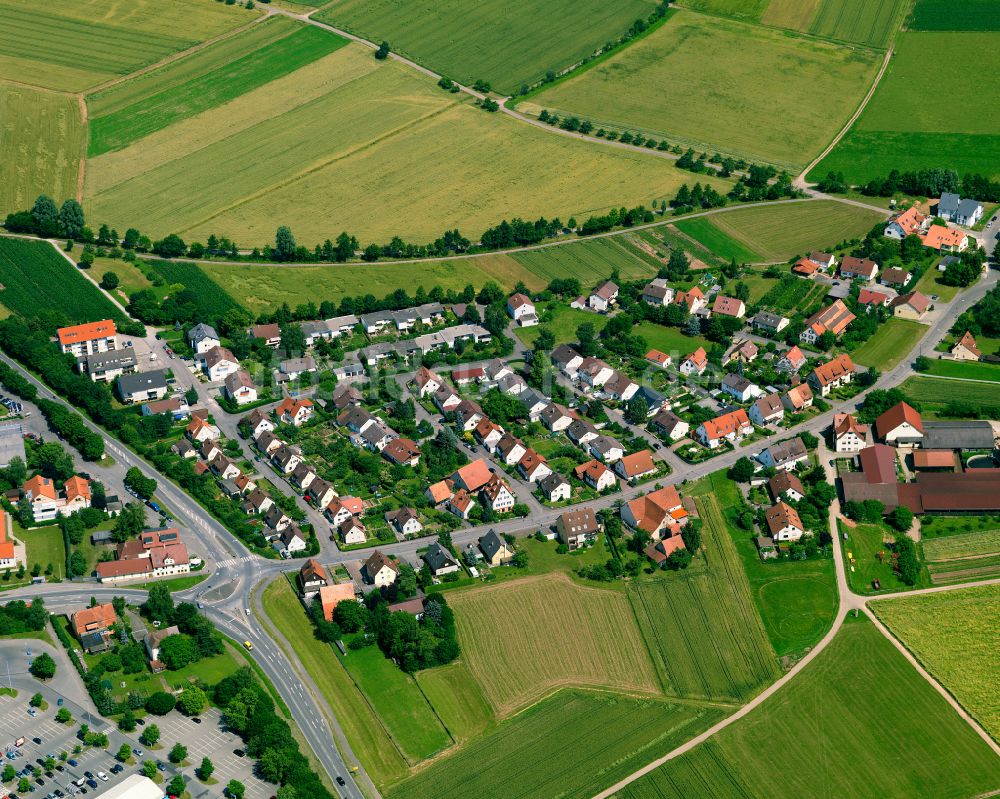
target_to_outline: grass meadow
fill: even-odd
[[[915,376],[907,379],[901,387],[906,396],[921,404],[922,413],[926,416],[940,418],[946,406],[951,402],[957,400],[974,404],[992,411],[1000,410],[1000,395],[995,385],[970,381],[942,380],[929,377]]]
[[[920,278],[914,288],[929,297],[936,294],[942,301],[947,302],[951,301],[960,292],[960,287],[947,285],[939,280],[943,273],[934,268],[928,268]]]
[[[61,312],[72,324],[107,319],[122,320],[123,315],[98,288],[80,274],[78,269],[71,264],[46,241],[0,237],[0,302],[13,313],[32,318],[41,308]]]
[[[980,380],[994,382],[1000,382],[1000,366],[988,363],[942,360],[942,359],[933,360],[928,374],[971,380]]]
[[[690,177],[663,159],[601,147],[553,135],[483,111],[440,90],[398,62],[378,62],[362,47],[353,44],[221,106],[180,122],[117,151],[94,158],[89,164],[85,207],[92,216],[111,221],[127,220],[155,237],[173,231],[189,239],[204,239],[212,232],[229,236],[243,246],[259,246],[272,241],[277,224],[289,222],[300,243],[314,244],[348,230],[366,243],[398,235],[409,241],[428,241],[456,226],[471,238],[504,217],[585,216],[671,194]],[[729,182],[712,178],[722,190]],[[226,179],[205,181],[206,174]]]
[[[760,303],[767,308],[789,315],[799,312],[806,314],[813,312],[823,304],[827,291],[827,286],[818,282],[807,280],[788,274],[779,279],[761,298]]]
[[[865,341],[851,353],[852,360],[863,365],[875,367],[882,371],[892,368],[905,358],[917,344],[928,329],[927,325],[915,321],[892,318],[880,325],[874,336]]]
[[[616,794],[617,799],[679,799],[694,796],[704,799],[744,799],[748,797],[834,796],[844,799],[911,799],[916,796],[955,799],[983,794],[998,788],[996,756],[867,619],[849,619],[828,649],[776,695],[702,745],[654,770]]]
[[[755,25],[680,11],[659,29],[614,56],[568,80],[542,92],[522,109],[529,112],[544,108],[589,119],[597,126],[633,130],[678,144],[769,162],[792,169],[803,165],[831,139],[857,105],[874,75],[877,57],[873,52],[849,49]]]
[[[591,323],[598,334],[609,321],[609,317],[583,310],[571,308],[564,304],[557,302],[548,307],[552,314],[543,314],[542,323],[537,326],[517,329],[516,333],[521,340],[529,346],[533,345],[543,327],[551,330],[555,338],[556,344],[571,343],[577,341],[576,329],[582,324]]]
[[[880,592],[901,591],[929,587],[930,581],[926,569],[922,568],[917,584],[913,587],[903,583],[891,565],[891,554],[887,541],[892,541],[894,533],[882,524],[872,524],[860,523],[852,527],[842,520],[838,522],[840,535],[847,534],[842,547],[847,573],[848,582],[852,589],[859,594],[872,595]],[[873,585],[875,578],[879,581],[880,587],[877,592]]]
[[[583,241],[573,244],[513,254],[509,257],[537,277],[545,286],[555,278],[576,277],[585,291],[609,278],[613,270],[618,269],[622,279],[630,281],[648,277],[654,277],[659,267],[657,259],[633,246],[627,241],[627,234]]]
[[[458,743],[474,738],[486,732],[494,723],[493,713],[481,690],[464,661],[459,660],[449,664],[419,672],[415,676],[416,682],[450,736]]]
[[[586,799],[645,763],[694,736],[721,718],[722,710],[689,704],[679,705],[653,699],[636,699],[589,691],[563,690],[502,724],[497,729],[455,753],[438,760],[388,792],[387,799],[458,799],[473,796],[483,799]],[[495,677],[502,681],[502,671]]]
[[[1000,703],[997,699],[997,687],[1000,683],[1000,660],[996,656],[1000,648],[1000,584],[957,589],[949,592],[875,602],[871,607],[876,614],[918,659],[995,739],[1000,740]]]
[[[148,0],[112,4],[99,0],[84,0],[72,3],[38,3],[31,0],[0,0],[0,10],[5,22],[0,28],[0,77],[40,87],[65,91],[80,91],[156,62],[234,27],[251,22],[258,14],[239,7],[193,0],[173,0],[166,4]]]
[[[213,108],[309,64],[347,44],[347,40],[316,27],[303,25],[285,17],[277,17],[247,29],[216,44],[88,97],[90,136],[88,154],[92,156],[122,148],[176,122]]]
[[[632,331],[636,335],[642,336],[649,347],[675,356],[675,361],[699,347],[704,347],[707,351],[711,346],[711,342],[701,336],[686,336],[679,328],[660,325],[654,322],[646,321],[641,323]]]
[[[821,200],[796,203],[786,203],[738,209],[706,217],[678,222],[677,227],[726,259],[733,257],[742,262],[755,261],[778,262],[812,250],[833,247],[846,240],[862,237],[883,217],[876,212],[834,201]]]
[[[30,208],[38,194],[44,193],[56,198],[57,202],[76,196],[78,176],[83,144],[83,128],[77,99],[65,95],[40,91],[21,86],[0,83],[0,214]]]
[[[389,40],[393,49],[442,74],[467,85],[483,78],[504,94],[513,94],[523,85],[541,80],[549,70],[557,72],[574,64],[624,33],[637,18],[646,18],[656,5],[655,0],[623,0],[617,3],[604,3],[597,0],[551,0],[542,4],[534,0],[518,0],[512,3],[490,0],[472,4],[461,0],[444,0],[431,4],[410,0],[342,0],[323,9],[315,18],[374,41]]]
[[[877,176],[885,176],[891,169],[908,170],[938,167],[964,172],[980,172],[996,179],[1000,174],[1000,87],[996,81],[971,81],[963,79],[963,75],[992,74],[996,68],[997,35],[989,32],[907,31],[897,38],[894,56],[887,72],[867,107],[852,129],[834,149],[809,175],[812,180],[833,171],[841,171],[849,181],[860,183]],[[940,65],[935,78],[949,88],[949,103],[928,103],[924,83],[929,62]]]
[[[579,586],[561,575],[555,574],[450,594],[449,602],[455,613],[458,632],[464,658],[497,716],[503,718],[563,686],[605,687],[638,694],[659,694],[659,682],[628,602],[622,592]]]

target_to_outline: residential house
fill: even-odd
[[[435,541],[430,544],[423,556],[424,560],[430,568],[431,572],[435,577],[439,577],[460,571],[460,567],[458,563],[452,556],[439,542]]]
[[[784,417],[784,407],[781,396],[777,391],[759,398],[749,407],[748,414],[751,421],[756,425],[763,427],[769,424],[780,424]]]
[[[181,542],[176,528],[165,528],[158,530],[148,530],[143,532],[138,539],[132,539],[119,544],[116,550],[116,560],[98,562],[96,569],[99,582],[115,584],[132,580],[145,580],[162,577],[172,577],[190,572],[190,558],[185,544]]]
[[[258,435],[255,440],[255,446],[264,454],[270,456],[282,446],[283,442],[278,438],[272,432],[265,430]]]
[[[462,367],[452,370],[451,374],[451,378],[455,385],[460,386],[464,386],[484,379],[485,375],[485,370],[479,366],[474,366],[470,367]]]
[[[671,411],[667,410],[662,410],[655,415],[651,421],[651,426],[654,430],[663,434],[672,442],[679,440],[688,434],[690,427],[689,423],[685,421]]]
[[[239,467],[231,458],[220,452],[213,458],[209,464],[211,471],[221,480],[233,479],[241,473]]]
[[[455,410],[462,401],[461,397],[448,385],[444,385],[434,392],[433,399],[435,405],[442,414]]]
[[[614,370],[605,362],[598,358],[592,356],[584,359],[580,365],[578,372],[578,376],[581,381],[592,388],[599,388],[605,384],[614,375]]]
[[[399,533],[403,535],[414,535],[420,532],[424,528],[419,519],[416,509],[411,507],[404,507],[396,510],[389,511],[384,514],[385,521],[391,525]]]
[[[782,402],[786,409],[794,413],[800,412],[812,406],[813,402],[813,393],[808,383],[803,383],[789,390],[782,398]]]
[[[335,388],[331,398],[332,405],[340,412],[350,407],[360,406],[363,400],[363,395],[356,387],[342,382]]]
[[[703,347],[699,347],[693,352],[685,356],[681,361],[679,369],[682,374],[689,376],[693,374],[702,375],[705,371],[708,365],[707,354]]]
[[[307,398],[299,399],[287,397],[275,408],[275,414],[283,423],[290,424],[297,427],[302,425],[312,417],[314,408],[311,400]]]
[[[905,269],[894,267],[882,270],[878,281],[881,285],[894,287],[898,289],[904,287],[913,278],[913,273]]]
[[[665,407],[669,408],[668,398],[662,393],[648,386],[642,385],[633,397],[633,399],[642,400],[645,404],[647,418],[652,417]]]
[[[799,478],[791,471],[780,471],[768,481],[768,488],[774,501],[785,500],[797,502],[805,498],[805,490]]]
[[[432,484],[425,490],[425,496],[431,502],[434,507],[439,509],[447,503],[452,496],[454,491],[454,487],[451,480],[443,480]]]
[[[628,502],[622,506],[621,513],[622,518],[632,529],[644,532],[654,539],[661,539],[666,532],[670,538],[679,534],[681,527],[687,523],[689,515],[683,504],[675,486],[671,485],[656,490]]]
[[[313,373],[317,372],[317,367],[315,359],[312,356],[308,355],[300,358],[293,358],[284,360],[279,363],[278,383],[283,383],[296,380],[304,374]]]
[[[842,354],[815,368],[810,373],[807,380],[812,389],[818,391],[823,398],[832,390],[851,383],[856,370],[853,363],[848,355]]]
[[[525,380],[519,375],[511,372],[500,377],[496,382],[496,388],[502,393],[506,395],[519,395],[529,390]]]
[[[189,459],[196,458],[198,454],[197,450],[187,439],[180,439],[170,446],[171,452],[185,459]]]
[[[725,353],[722,360],[724,365],[734,362],[745,364],[751,363],[759,356],[759,349],[756,343],[748,339],[743,339],[735,342]]]
[[[300,569],[298,575],[300,594],[303,600],[309,601],[318,595],[321,588],[331,583],[328,573],[316,559],[309,559]]]
[[[468,520],[475,505],[475,500],[473,495],[463,488],[459,488],[447,501],[447,510],[463,520]]]
[[[922,319],[930,307],[931,303],[930,299],[926,296],[917,291],[912,291],[895,298],[891,303],[894,317],[916,321]]]
[[[884,229],[884,236],[901,241],[911,235],[923,235],[930,224],[930,219],[919,211],[917,207],[913,206],[892,217]]]
[[[938,217],[966,227],[970,227],[976,224],[983,218],[983,206],[977,202],[968,198],[963,199],[956,193],[942,193],[936,211]]]
[[[359,324],[359,318],[352,314],[330,318],[325,320],[303,322],[300,326],[305,339],[306,347],[312,347],[321,339],[330,340],[349,333]]]
[[[780,471],[784,471],[794,468],[799,464],[808,462],[808,454],[804,442],[797,436],[788,440],[769,445],[757,456],[757,460],[766,468],[773,468]]]
[[[481,489],[479,496],[481,502],[495,513],[506,513],[511,511],[516,503],[516,499],[507,481],[497,475],[492,475],[490,479]]]
[[[662,278],[656,278],[648,283],[643,289],[642,300],[648,304],[658,306],[667,306],[673,301],[675,294],[674,289],[667,285],[666,279]]]
[[[484,486],[490,479],[492,475],[485,461],[481,458],[473,461],[463,466],[456,471],[452,478],[456,486],[463,488],[470,492],[476,492]]]
[[[242,369],[227,376],[224,381],[224,388],[226,396],[238,406],[248,404],[256,401],[258,397],[258,391],[248,372]]]
[[[346,545],[351,545],[363,543],[367,540],[367,533],[364,525],[361,520],[354,516],[349,516],[337,525],[337,532],[342,542]]]
[[[593,459],[574,468],[574,476],[596,491],[600,492],[613,487],[617,484],[617,478],[611,470],[597,459]]]
[[[238,360],[229,349],[219,346],[215,346],[204,353],[201,358],[201,364],[210,381],[215,382],[223,381],[226,377],[240,369]]]
[[[740,402],[746,402],[760,393],[760,388],[742,375],[736,374],[727,374],[723,379],[721,385],[722,391]]]
[[[648,448],[625,456],[614,463],[614,470],[621,479],[633,484],[656,473],[657,469],[652,453]]]
[[[56,333],[61,353],[71,354],[78,358],[106,351],[118,349],[117,333],[115,323],[111,320],[102,320],[57,329]]]
[[[507,466],[513,466],[519,463],[521,459],[527,451],[527,448],[521,440],[506,432],[497,444],[495,450],[502,462]]]
[[[273,431],[275,427],[269,416],[268,412],[259,408],[253,410],[244,418],[251,437],[255,439],[264,431]]]
[[[363,503],[361,499],[351,496],[339,496],[333,498],[327,506],[324,513],[327,517],[335,526],[339,526],[347,519],[351,517],[360,517],[364,511]]]
[[[830,253],[815,251],[809,253],[808,259],[824,270],[832,269],[838,263],[835,255]]]
[[[833,418],[832,433],[835,453],[855,453],[874,443],[871,434],[870,426],[859,423],[853,415],[845,413],[836,413]]]
[[[191,414],[191,409],[183,395],[145,403],[142,407],[142,416],[151,416],[163,413],[168,414],[176,421],[182,421],[188,419]]]
[[[875,421],[875,429],[879,436],[886,444],[897,446],[905,445],[914,446],[921,444],[924,436],[923,422],[918,411],[905,402],[900,402],[883,413]]]
[[[717,448],[724,439],[734,443],[745,436],[752,434],[753,428],[746,411],[742,409],[738,409],[704,422],[697,429],[695,435],[699,442],[711,449]]]
[[[576,550],[593,543],[600,531],[600,526],[593,509],[588,507],[564,512],[558,517],[556,525],[559,540],[571,550]]]
[[[668,354],[656,349],[650,349],[644,356],[645,360],[650,363],[661,368],[667,368],[671,363],[671,358]]]
[[[806,363],[807,359],[798,346],[796,345],[785,351],[777,362],[776,367],[779,371],[790,373],[798,372]]]
[[[522,327],[526,327],[533,326],[538,324],[538,320],[535,306],[529,297],[521,293],[515,293],[509,297],[506,305],[508,314]]]
[[[373,452],[382,452],[396,436],[395,432],[383,424],[379,421],[375,422],[377,423],[366,426],[362,432],[351,436],[351,441],[355,446],[365,448]]]
[[[290,482],[301,490],[306,490],[313,481],[317,479],[317,475],[313,468],[308,464],[304,462],[298,465],[292,473],[290,477]]]
[[[68,515],[91,506],[90,482],[75,474],[65,482],[62,492],[58,491],[53,480],[39,474],[28,479],[20,488],[31,509],[33,519],[36,523],[54,520],[59,514]]]
[[[698,286],[694,286],[689,291],[678,291],[674,297],[673,304],[684,306],[690,315],[696,314],[708,306],[708,299]]]
[[[261,515],[266,514],[268,510],[274,506],[273,501],[268,494],[259,488],[255,488],[248,496],[243,504],[244,511],[249,515]]]
[[[539,420],[542,412],[550,403],[549,399],[534,389],[528,389],[520,394],[518,397],[525,406],[528,412],[529,419],[533,422]]]
[[[487,449],[490,453],[494,453],[499,442],[504,436],[505,432],[503,428],[484,417],[477,425],[473,433],[476,440]]]
[[[310,483],[307,497],[317,508],[322,509],[327,507],[332,500],[338,496],[338,494],[333,485],[327,481],[319,477],[315,477]]]
[[[199,323],[190,328],[187,334],[187,339],[190,346],[196,356],[201,355],[216,347],[221,346],[221,339],[215,329],[210,325],[203,323]]]
[[[866,288],[862,288],[859,293],[857,304],[869,313],[873,308],[888,307],[890,300],[890,296],[886,293],[873,290]]]
[[[851,256],[845,256],[839,268],[839,273],[841,277],[849,280],[862,280],[866,282],[872,281],[875,277],[879,269],[878,264],[869,259],[862,259]]]
[[[579,368],[582,364],[584,359],[575,349],[570,346],[565,344],[561,344],[554,349],[551,355],[551,359],[554,365],[568,377],[575,379]]]
[[[631,380],[628,376],[621,372],[616,370],[613,373],[611,378],[604,383],[603,390],[609,399],[620,402],[625,402],[631,399],[639,389],[639,385]]]
[[[799,337],[804,343],[813,344],[825,333],[829,331],[838,338],[852,321],[856,318],[843,301],[838,299],[829,306],[817,312],[805,320],[805,326]]]
[[[298,465],[302,462],[301,453],[295,449],[287,445],[282,444],[274,452],[271,456],[271,460],[283,475],[290,475]]]
[[[921,240],[924,246],[942,252],[963,252],[969,247],[969,237],[964,231],[948,228],[938,225],[932,225]]]
[[[122,401],[127,404],[163,399],[168,392],[166,370],[153,370],[151,371],[128,374],[124,374],[118,377],[116,386],[118,395]]]
[[[281,331],[278,323],[271,323],[269,324],[257,324],[248,329],[247,336],[251,339],[261,339],[265,342],[267,346],[275,349],[280,345],[281,339]]]
[[[569,409],[557,403],[549,403],[542,411],[539,417],[540,420],[547,429],[553,432],[559,432],[567,429],[572,423],[576,417]]]
[[[591,293],[587,300],[587,305],[592,309],[599,312],[606,312],[617,300],[619,289],[616,284],[609,280],[604,282]]]
[[[472,432],[481,419],[485,418],[485,415],[478,404],[470,400],[463,399],[453,411],[456,421],[463,428],[464,432]]]
[[[416,442],[408,438],[393,438],[386,443],[381,451],[383,456],[392,463],[399,465],[404,465],[412,467],[418,467],[422,452]]]
[[[203,442],[199,450],[199,453],[206,463],[205,462],[206,469],[208,464],[223,451],[214,442],[210,440]]]
[[[367,582],[377,587],[387,587],[394,583],[400,571],[399,565],[379,550],[375,550],[364,563],[363,571]]]
[[[950,353],[955,360],[978,361],[982,358],[982,354],[977,345],[975,337],[967,330],[955,345],[951,348]]]
[[[576,446],[584,447],[600,435],[598,429],[588,420],[580,418],[573,421],[566,431],[568,437]]]
[[[546,458],[531,448],[529,447],[518,463],[517,470],[525,480],[529,482],[536,482],[551,474],[553,470],[547,465]]]
[[[751,325],[754,330],[771,335],[777,334],[790,324],[790,319],[781,315],[766,311],[760,311],[751,319]]]
[[[805,533],[804,527],[797,511],[783,500],[779,500],[776,504],[766,511],[765,517],[773,541],[798,541]]]
[[[739,299],[718,294],[715,298],[712,309],[712,313],[715,314],[739,319],[744,317],[746,310],[744,302]]]
[[[101,652],[111,647],[112,629],[118,620],[113,604],[108,603],[86,608],[71,615],[71,624],[74,635],[80,643],[85,652],[92,653]]]
[[[441,378],[426,367],[421,366],[417,371],[414,378],[414,383],[417,388],[418,395],[422,398],[429,395],[432,395],[440,389],[444,384]]]
[[[233,478],[241,496],[243,496],[253,492],[256,488],[256,482],[249,476],[242,473]]]
[[[819,272],[820,268],[817,264],[806,258],[799,258],[793,265],[791,269],[792,273],[804,278],[813,278]]]
[[[569,500],[571,496],[571,487],[569,482],[559,474],[553,472],[537,482],[540,492],[545,499],[550,502],[557,502]]]
[[[121,375],[134,373],[137,368],[137,361],[133,348],[128,347],[118,350],[110,350],[85,356],[77,363],[78,369],[89,376],[93,382],[110,382]]]
[[[497,567],[509,563],[514,557],[514,548],[497,534],[495,530],[492,529],[478,539],[478,544],[486,562],[491,567]]]
[[[599,435],[588,443],[587,448],[590,454],[607,464],[612,464],[621,459],[624,454],[624,448],[622,444],[612,437],[605,435]]]
[[[292,520],[276,505],[272,504],[264,514],[264,521],[267,527],[276,533],[282,532],[292,524]]]
[[[331,584],[320,588],[319,597],[324,618],[327,621],[332,621],[334,611],[341,602],[348,601],[356,601],[356,593],[352,581],[339,584]]]
[[[207,441],[214,441],[221,438],[221,432],[219,428],[200,417],[194,416],[186,428],[185,434],[193,442],[201,444]]]

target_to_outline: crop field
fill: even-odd
[[[313,635],[312,627],[288,580],[280,577],[268,585],[263,594],[263,605],[269,620],[284,636],[290,648],[286,653],[297,661],[312,677],[322,695],[341,724],[352,749],[364,765],[369,775],[378,786],[389,785],[407,775],[408,767],[397,747],[341,664],[332,645],[319,642]]]
[[[622,236],[614,236],[555,247],[513,254],[509,256],[524,269],[536,276],[545,286],[555,278],[576,277],[585,291],[610,277],[613,270],[618,269],[623,280],[635,280],[655,276],[658,266],[654,257],[649,255],[641,256],[627,246]]]
[[[972,380],[979,380],[995,382],[1000,382],[1000,367],[994,364],[962,361],[953,361],[938,359],[932,361],[929,373],[935,375]]]
[[[910,0],[823,0],[807,31],[813,35],[884,49],[892,39],[910,5]]]
[[[759,21],[764,10],[769,8],[769,0],[688,0],[684,6],[709,14],[736,18],[748,21]]]
[[[205,318],[216,318],[225,314],[229,309],[242,307],[233,297],[215,283],[195,264],[160,260],[152,260],[147,262],[150,269],[164,278],[171,284],[179,284],[195,293],[199,314]],[[240,267],[229,267],[235,271]]]
[[[764,307],[787,314],[793,314],[797,312],[808,314],[819,307],[822,303],[827,293],[827,285],[789,275],[783,277],[761,298],[760,302]]]
[[[713,223],[712,219],[707,217],[701,217],[675,222],[674,226],[683,233],[691,237],[721,258],[727,261],[733,259],[742,263],[756,262],[761,260],[761,254],[729,236]]]
[[[569,581],[565,576],[556,574],[450,594],[464,659],[498,717],[504,717],[562,686],[588,686],[612,688],[627,692],[653,694],[660,692],[657,677],[626,598],[620,592],[582,587]]]
[[[724,714],[719,709],[674,704],[652,699],[634,699],[591,691],[564,690],[503,723],[490,734],[441,759],[388,791],[388,799],[461,799],[472,796],[482,799],[586,799],[650,760],[665,753],[710,726]]]
[[[465,663],[459,660],[447,665],[419,672],[414,676],[417,683],[447,731],[458,743],[483,734],[494,722],[493,714],[479,687]]]
[[[777,27],[786,28],[806,33],[823,0],[770,0],[760,20],[763,24]]]
[[[867,620],[847,622],[827,650],[776,695],[703,745],[673,760],[618,792],[617,799],[745,799],[752,797],[836,796],[842,799],[911,799],[917,796],[956,799],[984,794],[999,787],[995,755],[890,643]]]
[[[935,585],[952,583],[964,580],[989,578],[1000,574],[1000,528],[986,531],[962,534],[927,540],[923,544],[924,554],[931,580]]]
[[[892,318],[880,325],[874,336],[867,340],[851,353],[853,360],[863,365],[876,367],[880,370],[888,370],[898,364],[917,344],[928,329],[927,325],[911,320]]]
[[[909,30],[952,30],[957,31],[1000,30],[1000,17],[996,4],[991,0],[917,0],[907,24]]]
[[[1000,660],[996,656],[1000,648],[1000,585],[973,587],[946,592],[872,603],[872,609],[928,670],[994,738],[1000,740]]]
[[[991,412],[1000,410],[1000,395],[993,384],[968,381],[942,380],[928,377],[914,376],[906,380],[901,387],[905,394],[922,405],[922,412],[926,415],[941,415],[945,407],[951,402],[957,400],[974,404]]]
[[[323,9],[315,18],[374,41],[389,41],[393,49],[438,72],[467,85],[483,78],[504,94],[513,94],[523,85],[541,80],[549,70],[557,72],[574,64],[625,32],[637,18],[645,18],[657,6],[653,0],[623,0],[617,3],[603,3],[598,0],[548,0],[519,0],[513,3],[490,0],[475,4],[456,0],[444,0],[431,4],[410,0],[342,0]]]
[[[832,171],[842,171],[848,180],[858,183],[887,174],[891,169],[908,170],[936,167],[954,169],[960,172],[978,172],[995,178],[1000,177],[1000,89],[996,82],[962,81],[961,73],[989,74],[995,71],[996,34],[987,32],[907,31],[897,38],[894,56],[887,72],[867,107],[854,126],[834,149],[809,175],[813,180]],[[952,89],[948,104],[927,104],[922,82],[929,60],[942,65],[936,77]]]
[[[504,217],[587,216],[613,207],[649,202],[650,197],[670,196],[689,177],[663,159],[604,148],[561,137],[482,111],[439,90],[396,61],[378,62],[360,46],[351,45],[220,106],[179,122],[118,151],[94,158],[88,165],[86,208],[92,216],[110,221],[127,220],[154,237],[175,231],[188,239],[205,239],[210,232],[229,236],[245,247],[272,242],[276,225],[287,220],[300,243],[316,244],[347,229],[365,242],[399,236],[409,241],[426,242],[455,227],[472,237]],[[205,175],[225,176],[224,180],[205,181]],[[723,190],[728,182],[711,178]]]
[[[878,57],[872,52],[849,49],[759,26],[680,11],[659,29],[605,61],[542,92],[523,107],[526,112],[544,108],[589,119],[597,126],[633,130],[678,144],[769,162],[791,169],[803,165],[832,139],[869,87]]]
[[[80,274],[78,270],[64,258],[49,243],[42,241],[0,237],[0,302],[14,313],[29,319],[43,309],[61,312],[70,322],[79,323],[104,319],[122,319],[122,313],[111,304],[101,291]]]
[[[699,505],[704,522],[703,533],[708,569],[704,574],[680,574],[670,579],[652,581],[638,580],[629,585],[628,594],[667,693],[693,698],[724,700],[747,700],[780,675],[777,661],[755,606],[747,579],[718,504],[713,497],[703,497]]]
[[[678,222],[677,226],[728,260],[731,256],[715,250],[709,239],[693,232],[687,227],[693,222],[707,222],[724,241],[729,240],[737,248],[743,248],[749,253],[748,257],[734,254],[738,261],[785,261],[794,256],[835,246],[844,241],[862,237],[878,222],[884,218],[876,212],[834,201],[809,201],[794,203],[784,203],[738,209],[700,219]]]
[[[100,0],[84,0],[78,3],[40,4],[31,0],[0,0],[4,24],[0,29],[0,77],[42,87],[67,91],[80,91],[103,81],[137,70],[238,25],[250,22],[257,15],[240,8],[192,0],[173,0],[167,5],[154,0],[109,4]]]
[[[169,125],[225,103],[239,96],[307,65],[347,44],[347,40],[316,27],[303,25],[284,17],[278,17],[247,29],[212,46],[94,94],[87,98],[90,122],[89,155],[94,156],[123,147]]]

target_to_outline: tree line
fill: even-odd
[[[986,202],[1000,202],[1000,181],[993,180],[979,173],[966,173],[960,177],[955,170],[943,168],[930,168],[910,171],[891,170],[887,175],[873,178],[857,187],[867,196],[890,197],[897,193],[933,198],[947,192]],[[817,183],[817,189],[827,193],[845,193],[852,187],[841,172],[830,172]]]

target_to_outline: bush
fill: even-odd
[[[29,670],[32,675],[38,679],[43,680],[51,679],[56,674],[56,664],[53,658],[47,653],[42,653],[35,657]]]
[[[150,696],[146,701],[145,708],[148,712],[155,715],[162,716],[167,714],[174,709],[177,703],[175,698],[172,694],[162,691],[158,691]]]

